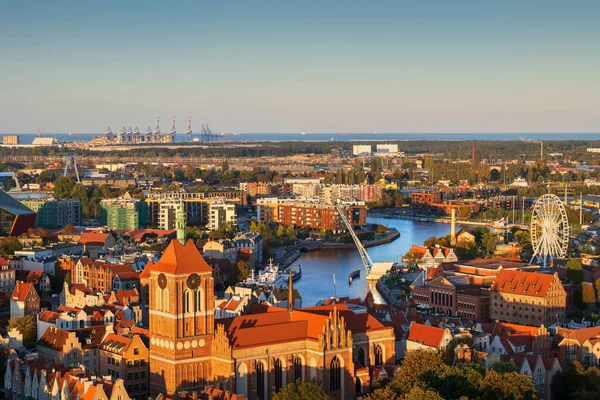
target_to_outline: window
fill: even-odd
[[[274,364],[275,384],[276,393],[277,391],[278,393],[283,386],[283,372],[282,363],[280,359],[276,359]]]
[[[366,367],[365,352],[363,348],[361,346],[358,351],[358,360],[360,364],[364,367]]]
[[[134,355],[138,355],[139,353],[139,348],[135,347],[137,348],[134,348]]]
[[[383,353],[382,349],[380,345],[375,345],[374,348],[374,361],[375,361],[374,365],[382,365],[383,363]]]
[[[294,380],[296,381],[301,380],[303,379],[302,374],[302,367],[303,369],[302,363],[302,359],[298,356],[294,358],[293,366],[294,372]]]
[[[341,385],[341,374],[340,361],[336,355],[332,360],[330,364],[330,391],[340,390]]]
[[[265,391],[265,376],[264,365],[262,362],[258,362],[256,366],[256,383],[257,397],[260,399],[264,399]]]

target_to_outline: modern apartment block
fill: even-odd
[[[132,230],[147,226],[146,225],[147,213],[146,204],[143,200],[131,198],[104,199],[100,202],[100,223],[112,229],[121,229]]]
[[[345,230],[344,224],[337,210],[335,205],[291,199],[267,198],[257,200],[257,221],[264,222],[276,222],[282,224],[315,229],[327,229],[335,231],[341,231]],[[356,201],[354,202],[346,202],[342,206],[349,220],[353,226],[362,226],[366,224],[366,207],[363,202]]]
[[[59,229],[69,224],[74,225],[81,225],[82,221],[82,208],[79,200],[57,200],[50,196],[39,198],[28,198],[21,200],[23,204],[38,214],[35,222],[35,226],[47,229]]]
[[[229,223],[237,224],[237,217],[236,208],[235,204],[223,202],[218,203],[214,202],[210,204],[210,211],[209,226],[211,230],[217,230],[221,227]]]

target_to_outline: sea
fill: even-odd
[[[600,132],[596,133],[308,133],[304,134],[298,133],[242,133],[220,137],[217,141],[242,142],[257,142],[272,141],[276,142],[289,141],[321,142],[330,141],[350,142],[357,141],[372,141],[376,142],[428,140],[433,141],[469,141],[473,139],[481,141],[548,141],[581,140],[591,141],[600,140]],[[62,142],[90,142],[92,137],[104,135],[100,133],[71,134],[61,133],[57,134],[42,134],[43,137],[57,137]],[[20,144],[31,144],[37,134],[20,133]],[[186,142],[185,134],[176,134],[176,142]],[[200,134],[193,134],[193,138],[201,139]],[[1,136],[10,134],[6,133]]]

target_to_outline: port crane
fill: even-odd
[[[187,131],[185,132],[186,138],[186,142],[191,142],[193,141],[192,134],[192,129],[191,122],[192,120],[190,116],[189,118],[189,122]]]
[[[367,273],[366,280],[377,280],[391,269],[395,262],[373,262],[366,250],[355,233],[353,228],[348,218],[344,209],[341,204],[336,204],[336,209],[349,232],[356,246],[364,266]]]

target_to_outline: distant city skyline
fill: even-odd
[[[0,8],[0,133],[34,133],[39,129],[46,132],[100,133],[110,126],[114,132],[124,127],[155,128],[157,115],[161,117],[161,131],[168,132],[176,115],[178,132],[185,132],[190,115],[196,132],[204,122],[217,132],[278,133],[289,132],[392,132],[396,133],[465,132],[600,132],[600,54],[598,50],[600,2],[587,0],[570,3],[555,1],[430,1],[320,1],[286,2],[277,1],[161,2],[156,1],[84,3],[75,1],[2,4]]]

